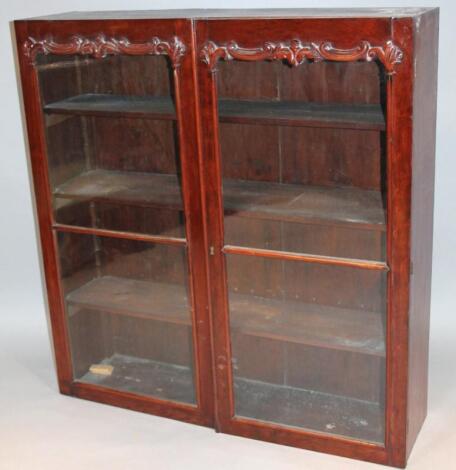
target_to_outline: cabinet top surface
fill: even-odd
[[[27,20],[59,21],[64,20],[119,20],[142,19],[180,19],[184,18],[191,19],[260,18],[382,18],[413,17],[421,15],[436,8],[405,7],[407,8],[341,8],[333,9],[329,8],[309,9],[305,8],[301,9],[182,9],[160,10],[114,11],[82,12],[77,11],[32,18]]]

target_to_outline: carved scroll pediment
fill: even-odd
[[[34,62],[38,54],[74,55],[74,54],[91,56],[97,59],[104,58],[109,55],[165,55],[169,57],[173,66],[175,67],[179,66],[181,58],[185,54],[186,50],[185,46],[177,37],[173,37],[170,41],[165,41],[155,36],[149,41],[141,43],[133,43],[124,37],[120,38],[108,37],[102,34],[100,34],[93,38],[90,38],[77,35],[70,37],[67,41],[57,42],[50,36],[43,39],[37,39],[30,37],[23,43],[23,52],[29,58],[31,62]]]
[[[384,66],[388,74],[393,74],[396,65],[403,60],[403,52],[392,41],[388,41],[382,46],[373,46],[367,41],[363,41],[354,48],[347,49],[335,48],[331,42],[320,42],[302,43],[298,38],[288,42],[265,42],[262,47],[252,48],[240,47],[236,42],[232,41],[220,46],[211,41],[206,42],[200,52],[200,59],[214,71],[218,60],[233,60],[250,61],[273,60],[282,60],[293,66],[297,66],[307,61],[318,61],[327,60],[343,62],[379,60]]]

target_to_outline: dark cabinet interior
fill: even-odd
[[[220,431],[403,467],[426,413],[426,396],[412,391],[426,389],[432,228],[432,199],[422,200],[419,191],[433,185],[438,9],[374,10],[352,10],[306,10],[238,12],[153,12],[89,14],[80,13],[15,22],[31,159],[60,389],[63,393],[213,427]]]

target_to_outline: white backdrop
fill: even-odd
[[[258,0],[210,2],[206,0],[157,1],[135,0],[39,0],[0,0],[0,227],[0,470],[22,468],[56,468],[66,458],[65,469],[83,464],[88,468],[153,468],[159,459],[161,468],[178,468],[201,464],[213,465],[217,468],[247,468],[253,465],[268,468],[329,468],[374,468],[371,465],[219,435],[183,424],[73,400],[57,395],[48,342],[35,228],[9,21],[15,19],[74,10],[107,10],[178,8],[354,7],[385,6],[438,6],[435,2],[417,1],[326,1]],[[456,382],[452,360],[456,359],[456,313],[454,268],[456,260],[456,160],[454,143],[456,118],[454,45],[456,41],[456,2],[441,0],[436,182],[432,300],[430,405],[429,417],[411,461],[409,468],[450,468],[452,447],[456,450]],[[124,434],[110,433],[116,424],[122,427]],[[182,447],[182,452],[172,451],[175,442]],[[90,452],[76,452],[77,446],[84,446]]]

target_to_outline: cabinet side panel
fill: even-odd
[[[57,375],[60,392],[64,394],[70,394],[73,375],[70,356],[69,337],[65,320],[63,301],[61,297],[59,278],[59,272],[55,241],[52,229],[52,212],[47,167],[47,159],[45,147],[45,141],[38,82],[36,72],[32,63],[24,53],[23,45],[29,34],[29,23],[25,21],[16,21],[14,25],[17,44],[17,57],[20,73],[26,139],[28,144],[28,154],[29,164],[32,171],[33,187],[35,201],[36,219],[39,228],[42,262],[45,280],[49,316]]]
[[[438,10],[436,9],[415,19],[415,61],[414,65],[415,81],[413,101],[413,143],[412,172],[412,221],[411,256],[413,267],[410,286],[409,347],[408,417],[407,438],[407,455],[409,455],[426,415],[427,409],[429,327],[431,283],[434,185],[436,104],[437,86],[438,36]]]

